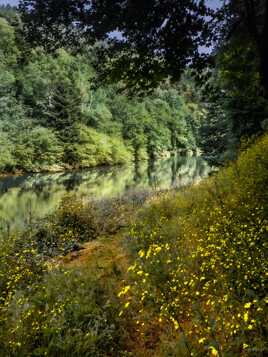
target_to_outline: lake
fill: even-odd
[[[74,193],[79,197],[87,197],[95,200],[121,196],[131,191],[160,190],[171,188],[177,188],[196,183],[209,174],[210,168],[206,161],[200,157],[194,156],[175,156],[168,159],[164,159],[153,162],[144,162],[134,165],[115,167],[96,168],[84,171],[79,171],[48,174],[31,174],[20,176],[11,176],[0,178],[0,229],[20,229],[36,218],[42,218],[49,214],[53,213],[58,206],[64,196],[68,193]]]

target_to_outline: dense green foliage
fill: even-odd
[[[137,317],[137,328],[144,343],[157,322],[159,331],[172,323],[176,332],[174,340],[171,334],[162,332],[162,342],[159,338],[160,351],[155,356],[205,356],[263,356],[267,354],[267,302],[268,247],[267,243],[268,229],[268,213],[266,188],[268,183],[268,135],[240,154],[239,160],[209,180],[175,195],[170,193],[149,203],[140,213],[142,220],[138,218],[131,232],[131,244],[135,252],[136,259],[129,269],[130,280],[120,293],[127,308],[132,306],[141,312]]]
[[[260,136],[268,127],[268,82],[267,61],[268,7],[263,1],[230,1],[214,14],[210,13],[203,1],[184,0],[179,8],[177,1],[112,1],[94,2],[21,0],[21,9],[24,21],[10,8],[0,8],[0,172],[29,172],[56,171],[135,162],[135,181],[139,181],[139,161],[148,158],[152,164],[155,158],[186,151],[203,152],[214,162],[223,162],[239,154],[239,158],[199,184],[179,191],[134,193],[133,198],[128,197],[90,202],[85,196],[66,196],[53,214],[40,221],[33,221],[31,216],[24,232],[16,232],[9,224],[0,236],[0,356],[141,356],[206,356],[223,357],[236,356],[255,357],[268,355],[267,335],[268,217],[267,195],[268,175],[268,134]],[[209,56],[212,62],[200,71],[191,70],[189,64],[199,65],[203,57],[199,46],[208,45],[213,38],[218,45]],[[182,167],[175,160],[172,169],[172,184]],[[150,89],[142,97],[134,89]],[[104,73],[109,75],[106,82],[100,82]],[[215,27],[214,34],[209,33],[211,23]],[[153,182],[149,164],[148,177]],[[113,37],[112,30],[122,31]],[[181,79],[175,85],[171,79]]]
[[[71,0],[52,0],[47,3],[39,0],[20,0],[20,7],[21,13],[25,24],[24,28],[25,36],[30,43],[41,44],[53,51],[63,44],[74,47],[83,47],[85,43],[98,44],[99,52],[97,67],[107,80],[107,75],[114,80],[123,79],[125,84],[137,90],[142,90],[158,86],[161,81],[168,77],[174,80],[178,80],[184,69],[190,66],[199,70],[208,64],[207,59],[212,60],[212,56],[208,48],[214,47],[216,51],[238,34],[242,37],[241,43],[245,51],[249,42],[253,44],[256,69],[259,76],[262,89],[268,98],[268,71],[267,67],[268,55],[268,4],[266,0],[197,1],[191,0],[149,0],[145,2],[137,0],[104,0],[100,3],[92,0],[77,1]],[[211,10],[211,5],[214,9],[217,5],[218,10]]]
[[[170,77],[178,79],[186,66],[193,62],[198,62],[199,57],[198,48],[200,44],[204,45],[209,36],[208,27],[205,16],[211,14],[204,1],[184,0],[179,2],[175,0],[166,0],[158,1],[152,0],[145,2],[138,1],[106,0],[99,2],[88,0],[82,2],[65,0],[60,3],[56,0],[45,3],[35,0],[20,0],[20,10],[25,24],[25,33],[27,40],[31,43],[44,45],[48,50],[53,50],[63,44],[74,47],[84,45],[84,43],[99,43],[98,69],[102,72],[112,74],[113,80],[117,81],[122,79],[136,89],[140,87],[149,88],[158,84],[163,78]]]
[[[261,84],[262,80],[259,70],[259,60],[256,56],[256,44],[249,34],[239,27],[230,38],[226,39],[220,46],[214,59],[215,65],[198,74],[188,70],[181,78],[179,84],[172,85],[167,81],[150,93],[142,97],[128,96],[124,89],[127,79],[119,82],[119,75],[116,83],[98,86],[99,73],[93,68],[97,54],[98,45],[94,47],[84,46],[82,51],[77,52],[71,46],[55,49],[51,54],[44,50],[45,45],[38,47],[26,42],[19,17],[9,8],[3,8],[0,20],[1,44],[0,57],[1,76],[0,93],[0,140],[6,142],[1,147],[0,171],[56,171],[73,168],[86,168],[99,165],[126,163],[130,161],[156,157],[169,151],[201,149],[213,163],[234,158],[241,137],[258,134],[267,127],[268,107],[267,100]],[[202,77],[201,86],[197,84],[195,77]]]
[[[73,54],[66,49],[59,49],[53,54],[46,53],[41,47],[30,49],[20,38],[18,24],[11,25],[5,18],[0,17],[0,100],[0,140],[5,144],[1,146],[0,171],[33,171],[60,170],[68,168],[85,168],[100,165],[125,163],[137,159],[156,156],[166,151],[174,151],[180,148],[186,150],[195,150],[198,146],[196,135],[204,112],[198,102],[190,103],[180,89],[166,85],[144,98],[129,98],[120,91],[120,83],[95,89],[95,74],[91,64],[93,52],[86,49],[83,54]]]
[[[17,234],[1,239],[0,268],[0,356],[82,356],[164,356],[259,356],[267,354],[267,222],[267,179],[268,137],[266,136],[241,152],[239,160],[201,184],[180,192],[171,192],[146,197],[139,202],[124,200],[95,203],[82,202],[71,197],[66,198],[57,212],[42,223],[29,228],[25,234]],[[99,239],[84,245],[85,253],[77,251],[81,243],[95,238]],[[130,226],[130,218],[137,209],[138,214]],[[127,224],[127,228],[114,238],[114,234]]]

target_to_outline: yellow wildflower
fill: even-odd
[[[209,348],[210,352],[210,356],[217,357],[219,356],[219,354],[217,350],[216,351],[215,347],[211,346]]]
[[[126,294],[127,294],[127,293],[130,289],[131,288],[129,284],[128,286],[124,287],[118,294],[118,297],[120,297]]]
[[[206,338],[202,337],[204,338],[200,338],[198,342],[201,344],[203,344],[205,342]]]
[[[143,258],[145,254],[146,253],[142,250],[141,249],[138,253],[138,255],[141,257],[139,258]]]
[[[173,322],[175,330],[178,330],[179,328],[179,324],[172,316],[171,318],[172,323]]]
[[[249,309],[251,306],[252,304],[253,303],[249,302],[245,304],[244,307],[245,309]]]

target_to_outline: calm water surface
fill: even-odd
[[[208,165],[201,157],[182,156],[153,162],[121,167],[104,168],[100,168],[82,171],[48,174],[35,174],[20,176],[11,176],[0,179],[0,229],[21,228],[35,218],[41,218],[52,213],[56,209],[64,195],[68,193],[74,193],[79,197],[88,197],[94,199],[108,198],[120,196],[130,191],[138,191],[164,189],[175,187],[179,188],[199,181],[209,173],[210,169]]]

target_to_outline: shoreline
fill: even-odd
[[[42,174],[54,174],[67,172],[84,171],[105,168],[120,167],[135,164],[135,160],[130,160],[132,161],[128,163],[106,164],[101,164],[93,166],[83,167],[67,165],[57,165],[57,164],[45,167],[43,169],[35,170],[30,171],[18,170],[7,172],[0,172],[0,180],[5,178],[14,176],[18,177],[27,175]],[[187,156],[193,156],[202,157],[203,155],[197,150],[187,150],[187,151],[178,149],[177,152],[171,151],[167,156],[166,152],[157,156],[154,161],[169,159],[176,155]],[[137,161],[139,162],[150,161],[150,158],[142,159]],[[205,155],[204,157],[205,161],[206,159]]]
[[[127,163],[117,164],[111,165],[105,164],[88,167],[82,167],[84,168],[78,167],[63,167],[56,170],[51,169],[47,169],[35,171],[25,171],[21,170],[10,172],[0,172],[0,179],[3,178],[15,176],[17,177],[29,175],[42,174],[53,174],[69,172],[85,171],[104,168],[120,167],[128,165]]]

